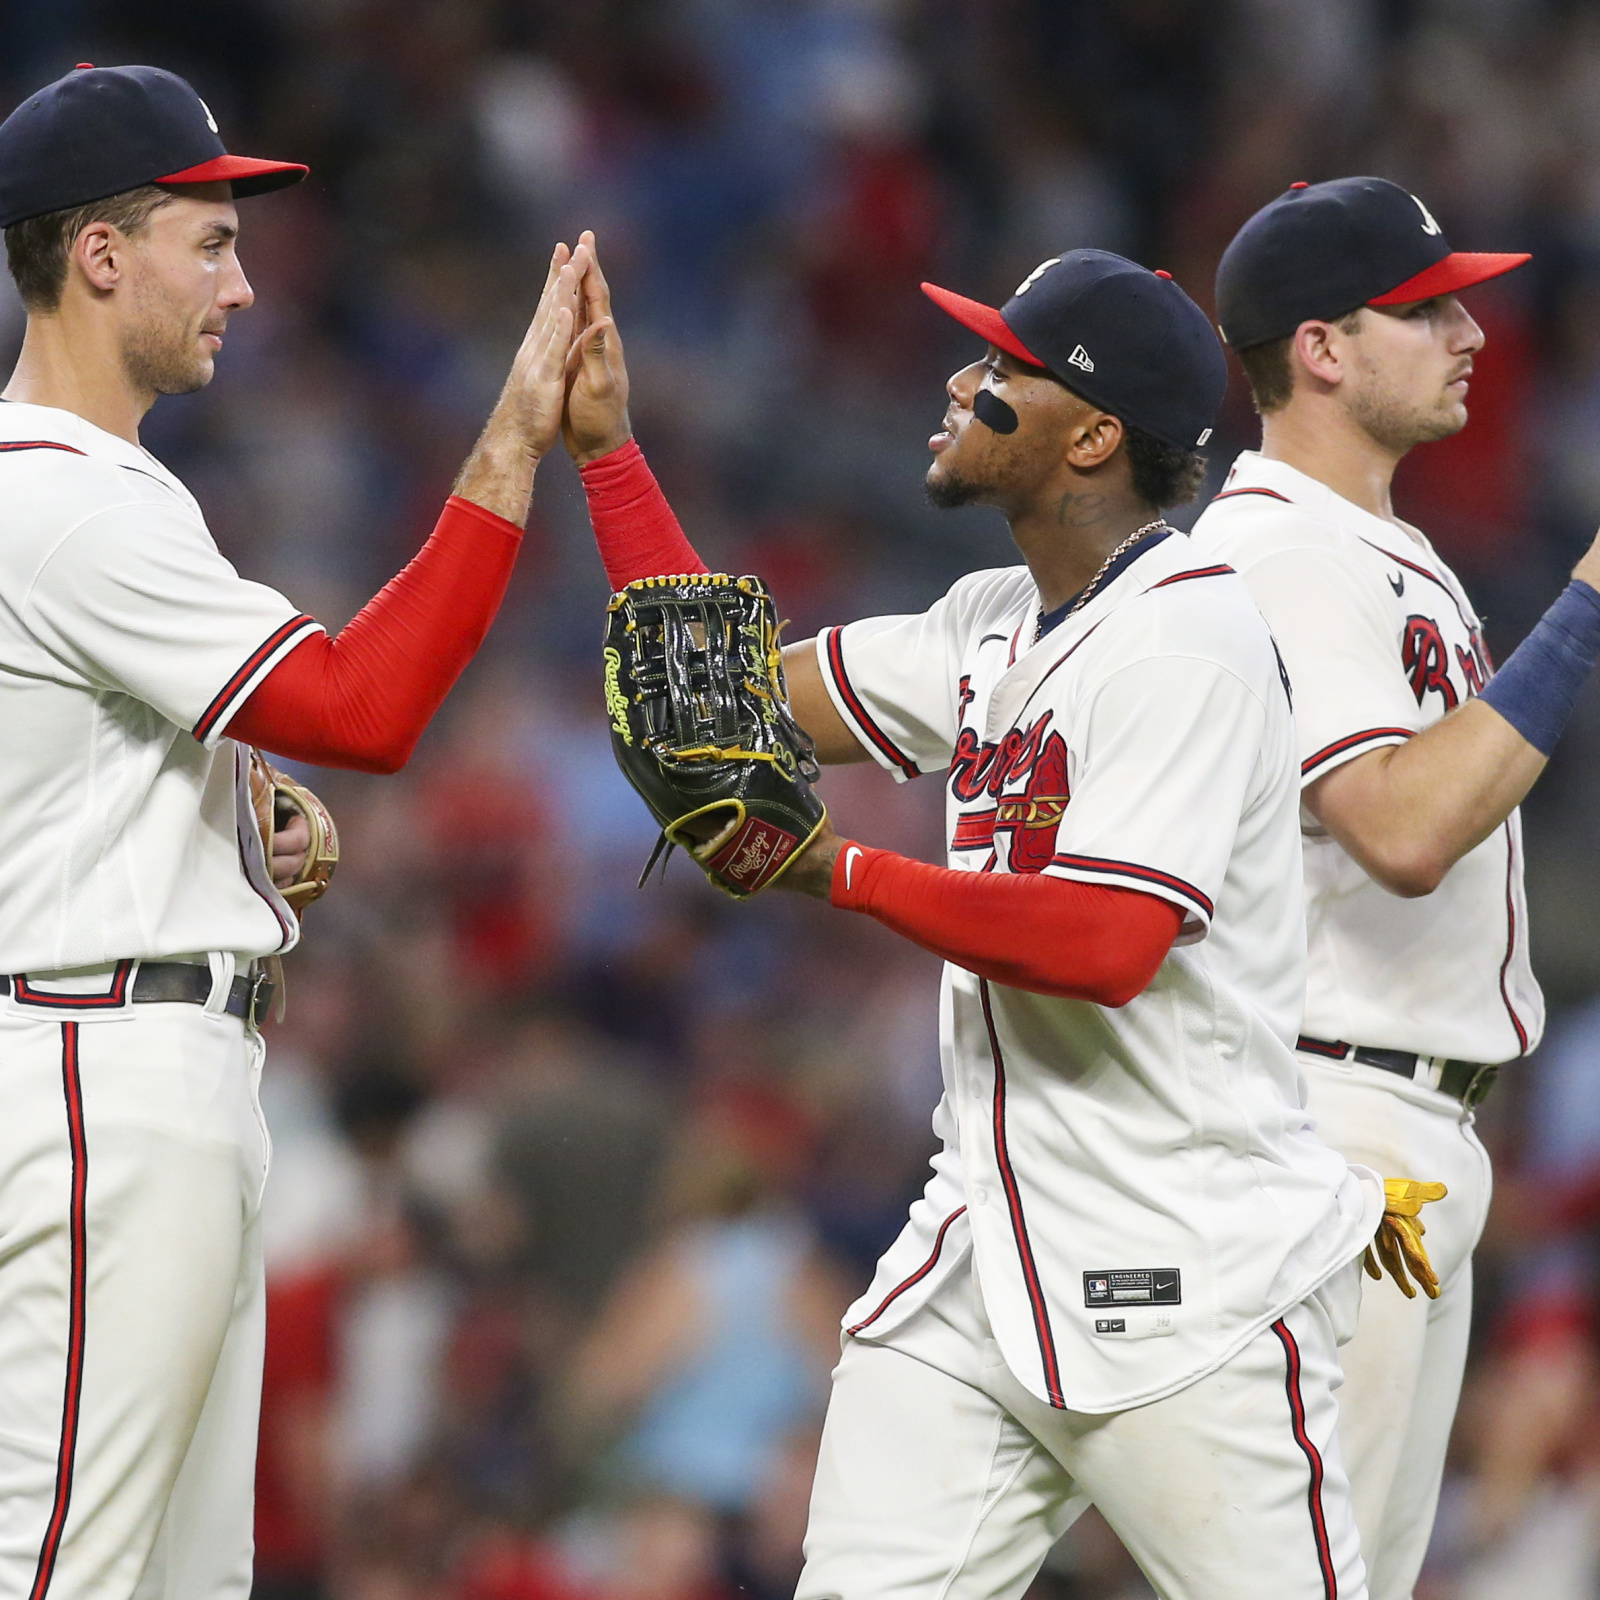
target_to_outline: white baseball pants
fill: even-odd
[[[258,1218],[269,1148],[256,1094],[264,1047],[239,1019],[184,1003],[140,1005],[103,1019],[0,999],[0,1598],[20,1600],[246,1600],[251,1588],[253,1471],[264,1332],[264,1294]]]
[[[905,1326],[876,1341],[846,1337],[824,1428],[797,1600],[1015,1600],[1024,1593],[1052,1544],[1091,1503],[1099,1508],[1164,1600],[1366,1600],[1364,1572],[1335,1434],[1338,1335],[1354,1318],[1354,1263],[1323,1292],[1293,1309],[1220,1369],[1167,1399],[1108,1416],[1057,1411],[1028,1393],[1011,1374],[992,1339],[969,1271],[958,1272]]]
[[[1450,1193],[1424,1208],[1425,1243],[1442,1289],[1438,1300],[1406,1299],[1388,1279],[1366,1285],[1355,1338],[1339,1351],[1346,1381],[1340,1392],[1340,1438],[1367,1567],[1371,1600],[1410,1600],[1427,1551],[1466,1360],[1472,1301],[1471,1257],[1487,1218],[1492,1180],[1489,1157],[1473,1130],[1471,1114],[1458,1101],[1374,1068],[1301,1056],[1319,1136],[1352,1162],[1368,1165],[1384,1176],[1444,1181]]]

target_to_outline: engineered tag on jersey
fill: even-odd
[[[1181,1277],[1178,1269],[1116,1269],[1084,1273],[1085,1306],[1093,1308],[1112,1305],[1181,1304]]]

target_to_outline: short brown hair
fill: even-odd
[[[1247,377],[1255,410],[1263,416],[1281,409],[1289,403],[1293,392],[1293,373],[1290,356],[1293,335],[1287,335],[1236,352]],[[1344,333],[1353,334],[1358,330],[1361,307],[1339,318],[1331,319]]]
[[[27,219],[5,229],[7,263],[24,306],[30,313],[49,313],[57,310],[66,281],[69,252],[79,233],[95,222],[108,222],[128,237],[139,233],[154,212],[174,198],[170,191],[156,185],[145,185],[100,200]]]

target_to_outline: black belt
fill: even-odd
[[[1300,1035],[1296,1048],[1307,1054],[1335,1060],[1350,1060],[1390,1072],[1456,1098],[1470,1108],[1485,1099],[1494,1083],[1500,1065],[1424,1056],[1411,1052],[1354,1046],[1342,1041],[1327,1041]]]
[[[126,999],[134,1003],[188,1003],[204,1005],[210,998],[213,982],[209,968],[186,962],[147,962],[139,965]],[[18,1003],[64,1014],[118,1008],[125,998],[117,992],[121,975],[130,963],[121,963],[108,993],[85,995],[40,990],[27,983],[27,974],[16,983],[11,976],[0,975],[0,994],[17,993]],[[223,1009],[227,1014],[244,1019],[251,1027],[257,1027],[271,1007],[276,985],[266,973],[234,977]]]

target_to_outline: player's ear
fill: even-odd
[[[1352,335],[1338,324],[1317,320],[1309,320],[1299,325],[1290,340],[1289,355],[1292,378],[1296,367],[1306,376],[1328,386],[1337,385],[1345,375],[1348,341]]]
[[[1077,471],[1089,471],[1104,465],[1117,452],[1126,434],[1120,419],[1109,413],[1089,408],[1072,426],[1068,435],[1068,460]]]
[[[111,222],[99,220],[87,224],[73,240],[69,253],[69,260],[92,288],[101,292],[109,292],[121,280],[125,264],[122,258],[127,242],[126,237]]]

